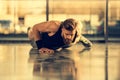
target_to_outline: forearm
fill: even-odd
[[[40,31],[38,31],[37,26],[33,26],[33,32],[34,40],[36,43],[38,49],[39,49],[43,47],[43,43],[41,37]]]
[[[92,42],[83,36],[81,34],[80,40],[79,41],[86,47],[92,47]]]
[[[44,47],[43,45],[43,41],[42,40],[39,40],[35,41],[38,49],[40,49]]]

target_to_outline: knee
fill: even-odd
[[[31,41],[32,40],[34,39],[33,32],[32,28],[31,27],[28,31],[28,37]]]

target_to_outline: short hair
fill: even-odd
[[[67,19],[63,22],[62,23],[62,27],[66,29],[67,30],[71,31],[75,30],[75,29],[77,26],[78,22],[74,19],[70,18],[71,19]]]

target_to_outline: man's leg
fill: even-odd
[[[34,40],[30,40],[30,43],[32,47],[37,49],[37,46],[35,41]]]
[[[30,28],[29,26],[27,30],[28,38],[30,41],[30,43],[33,48],[37,48],[36,41],[35,43],[32,30],[31,26]]]

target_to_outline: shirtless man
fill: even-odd
[[[79,42],[80,42],[86,47],[91,47],[92,45],[92,43],[87,39],[83,36],[81,34],[82,25],[79,23],[74,19],[70,18],[71,19],[66,19],[66,20],[62,22],[58,21],[50,21],[39,23],[35,25],[30,29],[29,28],[28,35],[28,36],[30,40],[34,40],[34,42],[35,42],[40,53],[53,53],[56,49],[69,47],[73,44],[75,44]]]

